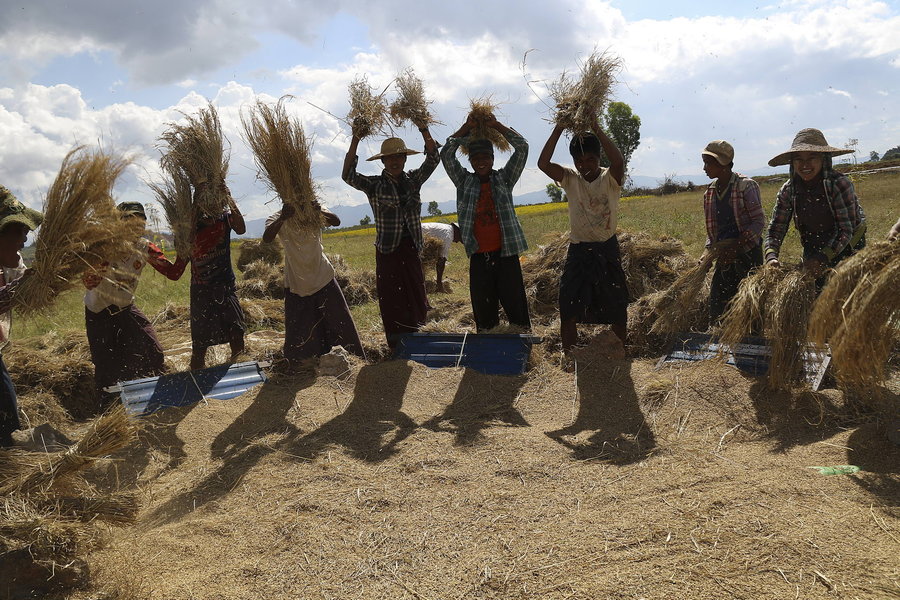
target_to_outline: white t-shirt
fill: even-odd
[[[0,352],[8,344],[12,320],[12,310],[0,314]],[[20,253],[19,256],[19,263],[17,267],[13,268],[2,267],[2,271],[4,278],[4,286],[21,277],[26,269],[26,267]]]
[[[324,253],[321,240],[321,231],[300,231],[293,223],[291,218],[281,225],[278,235],[284,248],[285,259],[284,264],[285,286],[293,293],[303,297],[312,295],[320,290],[334,278],[334,269]],[[280,210],[266,220],[266,228],[281,216]]]
[[[452,225],[446,223],[428,222],[423,222],[422,227],[423,235],[433,237],[440,240],[443,244],[441,253],[441,257],[446,259],[450,253],[454,239],[453,229]]]
[[[568,198],[570,225],[570,241],[574,243],[587,242],[604,242],[614,235],[616,230],[618,206],[621,187],[607,169],[602,169],[600,175],[592,183],[585,180],[575,169],[563,168],[565,175],[560,184]]]
[[[132,304],[141,273],[148,260],[149,240],[142,238],[135,244],[136,252],[126,259],[102,265],[101,272],[103,279],[97,286],[86,291],[84,301],[86,307],[94,313],[98,313],[112,305],[123,308]]]

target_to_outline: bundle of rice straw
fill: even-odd
[[[383,131],[386,123],[388,110],[384,95],[384,91],[376,96],[364,75],[354,79],[349,86],[348,91],[351,107],[346,120],[351,124],[353,134],[360,140]]]
[[[622,67],[622,60],[612,55],[595,51],[581,66],[580,78],[576,80],[565,71],[550,87],[550,94],[557,107],[553,122],[574,133],[579,133],[591,130],[593,125],[598,124],[613,87],[616,82],[616,76]]]
[[[341,289],[349,306],[357,306],[373,301],[377,296],[375,271],[365,269],[351,269],[346,263],[341,255],[327,255],[335,270],[335,278]]]
[[[289,117],[285,108],[285,96],[272,107],[258,100],[255,106],[242,121],[246,140],[253,151],[257,165],[269,188],[280,197],[283,203],[294,208],[294,214],[290,219],[295,226],[302,230],[317,230],[323,228],[324,220],[317,197],[317,190],[312,178],[310,157],[312,145],[298,119]]]
[[[184,172],[176,168],[164,168],[165,177],[160,183],[148,182],[148,185],[154,193],[158,203],[162,206],[166,220],[173,234],[175,247],[177,255],[186,258],[191,255],[194,230],[194,216],[193,197],[190,182]]]
[[[444,245],[442,241],[432,236],[427,235],[424,236],[421,260],[423,267],[436,267],[439,259],[441,258]]]
[[[744,279],[723,318],[720,340],[725,347],[734,347],[752,332],[762,332],[771,348],[767,378],[767,384],[771,389],[786,390],[802,376],[803,356],[808,349],[807,328],[812,307],[815,297],[815,283],[812,277],[798,269],[766,267]]]
[[[666,289],[655,293],[650,296],[651,311],[655,319],[650,331],[654,334],[667,335],[676,333],[690,327],[691,322],[695,319],[693,313],[698,310],[700,292],[705,286],[710,265],[714,257],[711,253],[705,256],[702,262],[694,266],[683,273]]]
[[[495,110],[499,105],[493,102],[491,96],[483,96],[483,97],[471,100],[468,118],[472,118],[475,124],[474,128],[470,133],[468,139],[469,142],[479,139],[486,139],[490,141],[496,150],[503,152],[508,152],[511,148],[510,144],[502,134],[496,130],[486,125],[489,120],[495,117]],[[461,153],[468,156],[468,149],[465,145],[461,145],[459,149]]]
[[[399,93],[397,98],[390,104],[389,111],[392,122],[399,127],[408,121],[418,128],[426,127],[437,122],[429,109],[430,101],[426,99],[423,82],[414,73],[410,68],[403,71],[396,79],[397,88]]]
[[[248,265],[257,261],[262,261],[270,265],[278,265],[282,263],[283,259],[283,247],[277,238],[272,242],[264,242],[261,240],[246,240],[241,242],[239,255],[235,265],[240,271],[244,272]]]
[[[113,261],[132,253],[135,236],[134,226],[116,209],[112,196],[113,185],[129,163],[126,159],[96,150],[92,151],[78,146],[67,154],[56,178],[48,191],[43,207],[44,219],[35,239],[34,273],[20,283],[14,298],[17,308],[23,315],[46,309],[60,293],[78,283],[84,271],[105,261]]]
[[[194,190],[193,204],[198,211],[211,216],[218,216],[225,210],[230,196],[225,185],[229,162],[229,158],[225,148],[225,140],[216,109],[210,101],[206,108],[201,108],[196,116],[185,114],[186,123],[170,123],[167,130],[159,137],[164,146],[160,165],[168,172],[180,171],[187,178]]]

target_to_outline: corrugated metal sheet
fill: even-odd
[[[265,382],[267,377],[261,368],[269,363],[244,362],[228,365],[220,365],[199,370],[169,374],[157,377],[145,378],[121,383],[107,390],[119,393],[122,402],[129,414],[136,415],[147,415],[165,407],[175,407],[191,405],[205,398],[223,400],[239,396],[258,384]]]
[[[532,346],[541,339],[530,335],[502,334],[472,334],[438,333],[427,332],[402,335],[394,356],[395,358],[411,360],[433,368],[464,366],[486,374],[515,375],[524,373]]]

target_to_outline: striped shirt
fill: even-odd
[[[495,208],[499,217],[502,237],[501,256],[506,257],[519,254],[527,250],[527,243],[514,209],[512,190],[524,170],[528,154],[528,142],[513,129],[503,134],[515,151],[501,170],[491,170],[490,181]],[[449,137],[441,152],[441,159],[448,175],[457,188],[457,201],[458,223],[463,244],[469,257],[480,251],[474,233],[474,225],[476,208],[481,192],[481,182],[476,174],[463,168],[456,155],[458,147],[465,138]]]

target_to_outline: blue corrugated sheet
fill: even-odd
[[[119,392],[121,401],[130,415],[147,415],[165,407],[177,407],[191,405],[205,398],[223,400],[237,397],[258,384],[265,382],[267,378],[258,362],[244,362],[228,365],[221,365],[193,371],[182,372],[124,382],[107,390]]]
[[[540,338],[529,335],[503,334],[475,334],[433,333],[429,332],[403,335],[394,354],[394,358],[410,360],[435,368],[460,366],[473,369],[485,374],[516,375],[524,373],[533,343],[539,342]]]

